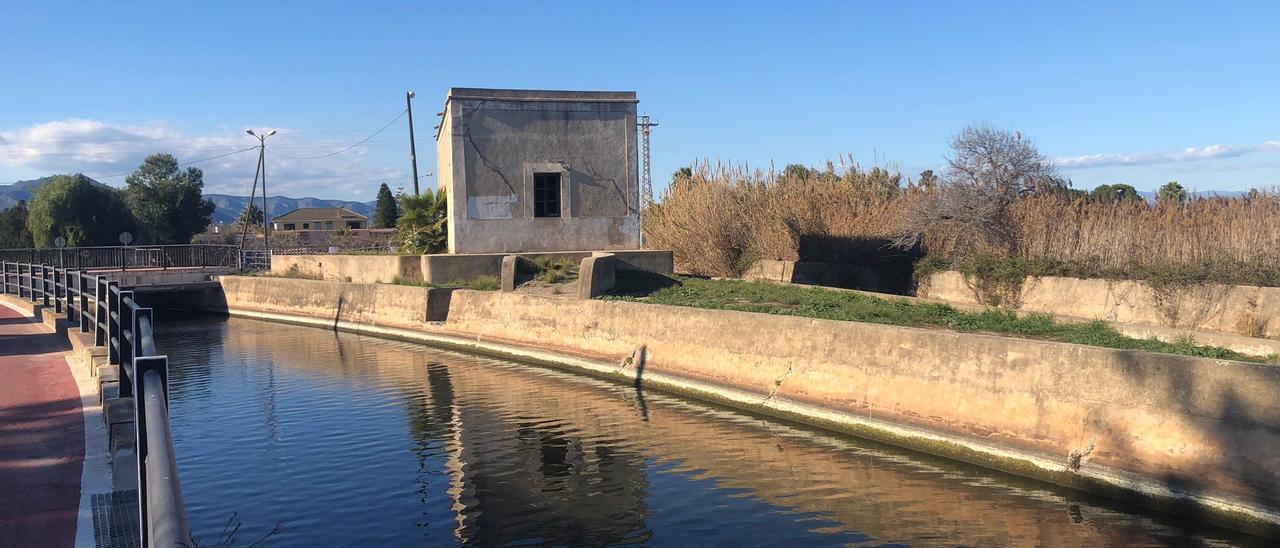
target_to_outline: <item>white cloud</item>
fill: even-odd
[[[168,152],[184,163],[229,153],[251,147],[256,141],[240,132],[214,135],[188,135],[163,123],[117,124],[85,119],[69,119],[42,123],[18,129],[0,132],[0,165],[54,173],[78,172],[97,177],[108,183],[118,185],[124,181],[122,175],[136,168],[146,156],[158,152]],[[378,183],[408,180],[401,171],[369,160],[366,147],[362,146],[329,158],[310,160],[289,159],[269,154],[273,149],[290,156],[318,156],[343,148],[347,144],[330,140],[309,140],[287,128],[277,128],[280,133],[268,142],[267,182],[272,195],[307,196],[350,198],[354,195],[372,195]],[[256,162],[255,151],[249,151],[195,164],[205,172],[206,193],[248,194],[252,184]]]
[[[1154,165],[1194,161],[1219,158],[1228,158],[1240,156],[1256,151],[1269,151],[1280,152],[1280,141],[1268,141],[1257,145],[1246,146],[1215,144],[1202,147],[1192,147],[1171,151],[1155,153],[1120,154],[1096,154],[1053,158],[1054,162],[1057,166],[1067,168],[1084,168],[1108,166],[1121,166]]]

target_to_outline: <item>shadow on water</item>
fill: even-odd
[[[212,539],[231,508],[243,517],[244,536],[256,538],[283,520],[286,529],[271,539],[274,546],[331,545],[335,539],[359,539],[361,544],[647,544],[796,545],[864,543],[1089,546],[1106,545],[1247,544],[1249,540],[1219,530],[1190,529],[1178,520],[1048,486],[645,390],[646,348],[636,349],[634,381],[619,385],[556,371],[327,330],[235,319],[161,325],[172,368],[191,371],[172,377],[187,386],[173,392],[175,438],[193,530]],[[272,409],[255,405],[265,388],[275,393]]]

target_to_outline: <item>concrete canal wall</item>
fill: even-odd
[[[411,282],[441,284],[472,280],[484,276],[499,277],[504,257],[517,256],[527,260],[542,259],[577,262],[602,252],[582,251],[556,252],[407,255],[352,255],[330,254],[296,255],[273,255],[272,260],[272,275],[291,275],[321,280],[358,283],[391,283],[398,278]],[[671,251],[653,250],[623,250],[607,252],[616,256],[622,267],[670,275],[673,271],[673,256]]]
[[[1127,323],[1280,339],[1280,288],[1203,284],[1156,288],[1141,282],[1057,277],[1029,277],[1010,295],[1002,295],[1001,305],[1019,310]],[[934,274],[920,282],[917,294],[921,297],[971,304],[993,304],[974,281],[957,272],[949,271]]]
[[[423,288],[390,286],[405,293],[390,294],[352,284],[270,278],[223,277],[227,309],[234,314],[366,332],[582,370],[851,433],[905,447],[1195,516],[1271,535],[1280,535],[1280,427],[1280,367],[923,329],[632,303],[457,290],[448,297],[443,323],[425,321],[433,297]]]
[[[250,311],[298,315],[307,317],[384,326],[413,328],[420,327],[429,321],[444,320],[452,290],[384,284],[337,283],[314,280],[263,277],[224,276],[219,279],[223,290],[208,307],[217,310]]]

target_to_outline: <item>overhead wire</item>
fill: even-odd
[[[297,157],[277,153],[270,149],[267,150],[268,153],[283,158],[297,160],[312,160],[328,158],[346,152],[359,146],[372,139],[399,120],[406,114],[408,109],[406,108],[400,112],[397,116],[376,131],[371,134],[360,141],[334,152],[318,156],[304,157]]]
[[[260,148],[256,145],[246,148],[205,158],[179,163],[176,167],[184,167],[203,162],[214,160],[231,156]],[[123,173],[119,174],[98,176],[89,176],[95,179],[105,179],[128,176],[131,173]]]

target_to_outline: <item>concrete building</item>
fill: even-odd
[[[451,88],[445,102],[442,120],[436,135],[439,184],[448,194],[448,250],[451,254],[640,249],[640,239],[636,128],[637,99],[634,92],[545,91]]]
[[[331,208],[299,208],[272,219],[272,229],[279,231],[332,231],[344,228],[351,229],[367,229],[368,218],[360,214],[345,208]]]

